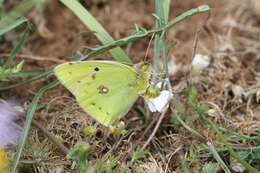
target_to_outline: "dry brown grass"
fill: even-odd
[[[205,54],[209,56],[211,60],[210,66],[204,70],[202,74],[193,78],[193,85],[197,88],[199,95],[199,101],[209,106],[210,112],[206,117],[223,127],[245,135],[251,136],[260,134],[260,39],[260,26],[259,3],[255,0],[250,1],[251,3],[233,1],[226,1],[226,7],[224,8],[216,2],[212,17],[200,35],[197,53]],[[143,106],[143,101],[139,100],[127,116],[122,119],[126,122],[128,133],[122,136],[115,136],[109,133],[108,129],[99,125],[85,113],[62,86],[46,94],[41,103],[47,105],[36,114],[35,119],[59,139],[66,146],[70,148],[79,141],[85,141],[91,145],[91,154],[90,162],[93,166],[97,159],[107,160],[111,155],[119,158],[118,164],[126,163],[129,159],[127,157],[143,134],[150,121],[143,122],[138,106]],[[147,173],[164,172],[181,172],[181,160],[186,156],[186,161],[192,172],[200,172],[201,168],[206,162],[214,160],[212,156],[203,146],[208,140],[218,147],[224,146],[218,139],[212,129],[204,126],[196,119],[189,125],[205,137],[205,140],[200,140],[182,126],[176,126],[170,122],[170,112],[163,122],[149,146],[150,155],[145,158],[144,163],[134,167],[133,172]],[[46,57],[54,57],[58,60],[70,56],[74,50],[80,49],[76,43],[85,44],[85,40],[76,36],[79,31],[83,31],[82,26],[66,9],[56,7],[58,11],[62,12],[60,18],[68,21],[68,26],[78,25],[73,31],[71,37],[63,37],[72,31],[66,29],[58,22],[56,23],[49,18],[54,9],[47,16],[48,21],[44,27],[49,27],[52,37],[44,38],[39,38],[36,32],[29,40],[29,54],[35,54]],[[27,169],[33,172],[44,173],[55,173],[72,172],[76,165],[59,152],[49,139],[36,128],[32,127],[23,159],[39,162],[31,164],[24,164]],[[188,98],[182,93],[187,87],[187,78],[195,29],[189,21],[169,33],[169,40],[177,40],[178,44],[172,55],[177,66],[171,77],[174,91],[181,93],[175,95],[180,102],[186,104]],[[137,21],[146,26],[152,26],[152,21],[150,17],[140,19],[137,15],[146,15],[151,12],[152,4],[144,12],[145,4],[141,3],[136,15],[124,25],[116,19],[114,23],[109,19],[120,18],[126,19],[133,14],[127,11],[123,12],[124,7],[133,8],[129,1],[123,1],[115,12],[108,4],[98,16],[98,6],[93,6],[92,12],[107,23],[109,30],[114,32],[115,37],[118,38],[126,35],[125,31],[128,24]],[[234,139],[231,143],[235,148],[252,148],[259,147],[259,141]],[[144,56],[148,42],[142,41],[133,46],[131,54],[138,60]],[[88,137],[83,134],[84,128],[91,125],[97,126],[98,133],[94,136]],[[228,154],[223,151],[222,156],[232,169],[234,163]],[[28,92],[20,95],[30,98],[34,93],[36,86],[41,85],[41,81]],[[49,66],[49,62],[41,64],[33,61],[30,66]],[[189,9],[192,5],[178,2],[179,6]],[[141,147],[146,141],[149,134],[137,145]],[[20,93],[25,88],[21,87],[15,92]],[[114,2],[103,1],[114,6]],[[36,40],[39,40],[35,45],[31,44]],[[199,21],[202,19],[197,17],[195,21]],[[95,42],[89,38],[89,42]],[[184,28],[192,27],[188,30]],[[107,17],[108,12],[111,16]]]

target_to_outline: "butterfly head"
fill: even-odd
[[[149,69],[150,65],[146,62],[141,62],[137,64],[136,63],[135,67],[138,73],[140,74],[141,73],[145,73],[149,71]]]
[[[148,63],[143,62],[136,64],[134,67],[137,75],[135,76],[137,77],[136,81],[132,84],[133,86],[133,87],[138,94],[143,94],[147,91],[146,90],[149,86],[149,75],[148,71],[150,70],[149,66],[150,67]]]
[[[156,86],[152,86],[151,84],[146,90],[145,95],[147,98],[152,99],[158,97],[160,94],[160,89]]]

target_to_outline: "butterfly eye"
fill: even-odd
[[[149,68],[149,64],[147,63],[143,63],[145,64],[142,64],[141,70],[144,72],[146,72]]]
[[[96,73],[93,73],[91,76],[91,77],[94,81],[96,77]]]
[[[99,71],[99,68],[97,67],[93,70],[98,71]]]

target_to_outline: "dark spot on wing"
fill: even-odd
[[[90,105],[95,106],[97,104],[95,102],[91,102]]]
[[[71,75],[73,73],[70,71],[67,72]]]
[[[81,83],[80,79],[78,82],[77,80],[77,83]]]
[[[110,91],[109,90],[106,86],[102,85],[101,85],[97,88],[98,92],[98,93],[102,94],[106,94]]]
[[[101,111],[103,109],[100,107],[97,108]]]
[[[133,83],[129,83],[128,85],[130,88],[134,87]]]
[[[101,70],[97,67],[93,70],[97,71]]]
[[[96,73],[93,73],[91,76],[91,77],[94,81],[96,77]]]

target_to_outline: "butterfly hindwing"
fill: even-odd
[[[134,68],[123,64],[111,61],[85,61],[83,62],[72,62],[59,65],[54,69],[55,73],[58,78],[72,93],[76,98],[79,103],[84,110],[101,123],[107,126],[112,124],[115,120],[127,113],[134,103],[138,97],[138,95],[134,89],[130,86],[137,80],[137,74]]]

